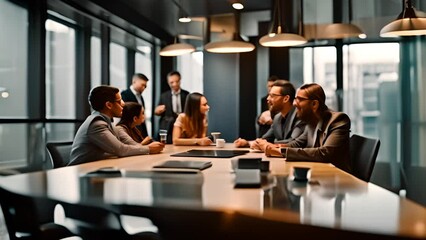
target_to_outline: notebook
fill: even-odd
[[[205,150],[193,149],[186,152],[184,152],[173,154],[170,156],[181,157],[197,157],[216,158],[229,158],[237,156],[243,155],[249,152],[249,150]]]
[[[186,169],[203,170],[212,166],[212,163],[209,161],[184,161],[174,160],[170,160],[155,166],[152,168],[158,168],[165,169],[163,168],[172,169]]]

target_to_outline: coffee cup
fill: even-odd
[[[293,172],[294,180],[297,181],[308,181],[308,179],[310,176],[310,168],[308,167],[293,167]]]
[[[225,139],[221,139],[220,138],[216,139],[216,147],[221,148],[223,148],[225,145]]]

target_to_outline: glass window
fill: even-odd
[[[347,71],[344,78],[344,111],[350,116],[352,125],[351,129],[353,133],[380,139],[381,143],[380,149],[377,161],[396,161],[397,156],[399,135],[397,129],[400,124],[399,111],[399,98],[400,94],[398,85],[399,67],[399,43],[371,43],[369,44],[352,44],[343,48],[344,58],[344,65]]]
[[[0,112],[0,117],[5,118],[28,118],[27,103],[27,80],[28,24],[28,14],[27,10],[8,1],[0,1],[0,30],[1,28],[0,40],[0,107],[3,111]]]
[[[190,54],[185,54],[177,57],[177,68],[180,73],[182,77],[181,84],[182,89],[184,89],[190,92],[198,92],[203,93],[203,52],[198,51]]]
[[[332,109],[338,110],[336,94],[336,47],[316,47],[314,48],[308,47],[304,49],[304,83],[316,83],[320,84],[323,88],[325,92],[326,96],[326,105]]]
[[[48,19],[45,24],[46,30],[46,118],[73,119],[76,117],[75,94],[76,79],[75,74],[76,69],[75,64],[76,59],[75,52],[75,30],[63,24],[53,20]]]
[[[153,70],[151,56],[150,54],[142,54],[138,52],[136,52],[135,57],[135,72],[145,74],[149,80],[147,86],[142,95],[145,103],[145,123],[147,127],[149,136],[152,136],[151,130],[152,128],[152,117],[153,91],[153,87],[152,87],[154,82],[153,77]]]
[[[6,124],[0,124],[0,155],[2,156],[0,162],[0,170],[2,169],[13,169],[20,168],[20,171],[24,172],[32,169],[41,170],[40,166],[36,166],[44,163],[39,159],[44,159],[45,153],[44,131],[42,123],[26,124],[28,123],[8,123]],[[17,151],[16,143],[19,143],[19,150]],[[14,172],[10,170],[10,174]]]
[[[101,41],[99,37],[93,36],[91,38],[91,88],[101,85]]]
[[[115,43],[110,43],[110,85],[116,87],[120,89],[120,91],[125,90],[128,86],[127,87],[126,65],[126,48],[122,46]]]

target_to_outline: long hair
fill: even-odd
[[[322,87],[319,85],[315,83],[310,83],[312,84],[305,84],[299,88],[305,90],[310,100],[317,100],[319,103],[319,110],[321,113],[324,112],[329,109],[328,108],[326,104],[325,105],[326,96],[324,91]]]
[[[195,92],[193,93],[192,93],[187,96],[184,110],[185,116],[186,114],[187,126],[189,127],[188,132],[189,135],[192,136],[196,135],[196,137],[202,137],[204,132],[204,124],[205,114],[202,114],[200,111],[201,98],[204,97],[202,94]]]
[[[142,110],[142,105],[138,103],[134,102],[126,102],[124,106],[122,111],[122,115],[120,120],[118,124],[124,125],[128,127],[130,129],[133,122],[133,118],[135,117],[139,117]]]
[[[132,128],[131,124],[132,125],[134,117],[139,117],[142,110],[142,105],[138,103],[134,102],[126,102],[123,108],[121,120],[116,124],[125,128],[125,129],[131,138],[137,142],[141,142],[144,138],[142,134],[136,127]]]

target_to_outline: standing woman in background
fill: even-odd
[[[116,126],[116,130],[118,137],[119,135],[120,140],[128,144],[132,144],[134,142],[141,143],[142,145],[146,145],[152,142],[151,137],[147,136],[143,136],[141,132],[137,127],[142,124],[145,120],[144,109],[141,104],[134,102],[126,102],[123,108],[122,116],[119,122]]]
[[[185,104],[184,113],[179,114],[174,124],[173,133],[173,145],[200,145],[204,146],[212,144],[212,142],[207,136],[207,127],[208,129],[207,115],[206,115],[210,108],[204,95],[195,92],[188,95]]]

